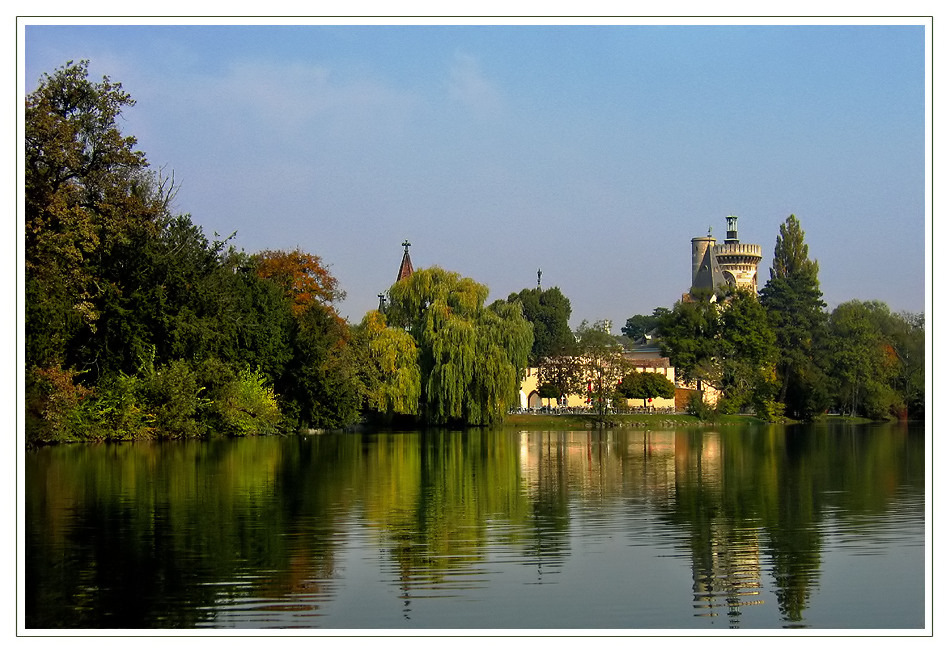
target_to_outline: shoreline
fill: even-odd
[[[676,414],[623,414],[606,416],[605,428],[637,428],[704,427],[720,425],[783,425],[802,424],[798,421],[788,420],[780,422],[770,423],[753,415],[721,415],[714,418],[705,420],[689,414],[680,413]],[[510,414],[505,417],[503,425],[507,427],[576,429],[581,430],[596,429],[597,420],[595,415],[555,414],[536,413],[538,414]],[[826,415],[810,424],[868,424],[879,422],[866,418],[835,415]]]
[[[605,416],[604,428],[643,428],[699,427],[720,424],[742,425],[767,423],[753,416],[722,416],[712,420],[703,420],[690,414],[619,414]],[[598,418],[592,414],[581,415],[571,414],[508,414],[502,424],[507,427],[542,428],[551,427],[582,430],[597,429]]]
[[[772,424],[785,426],[804,423],[790,420],[774,423],[770,423],[751,415],[723,415],[704,420],[689,414],[623,414],[607,416],[603,429],[644,428],[661,430],[665,429],[722,426],[767,426]],[[203,437],[123,439],[83,439],[36,441],[26,444],[27,450],[59,445],[146,442],[158,442],[224,439],[250,437],[286,436],[292,434],[304,436],[316,436],[331,432],[349,432],[354,433],[381,430],[423,430],[427,428],[418,424],[398,426],[381,424],[362,423],[343,429],[300,429],[287,432],[278,431],[267,433],[236,435],[217,434]],[[598,429],[596,416],[592,414],[570,414],[538,413],[534,414],[508,414],[497,426],[501,428],[584,431]],[[886,422],[857,417],[829,415],[809,424],[868,424]],[[468,426],[460,429],[485,427]]]

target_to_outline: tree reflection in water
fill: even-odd
[[[924,448],[920,431],[894,425],[869,428],[764,427],[710,431],[435,431],[46,448],[26,455],[26,627],[31,628],[188,628],[197,626],[520,627],[710,628],[765,627],[861,626],[863,618],[842,607],[838,616],[809,612],[828,570],[822,570],[823,554],[840,543],[875,542],[874,554],[885,553],[894,534],[909,534],[901,546],[922,584],[907,589],[908,614],[894,628],[922,627]],[[679,581],[684,564],[693,583]]]

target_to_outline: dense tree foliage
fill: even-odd
[[[765,310],[752,293],[742,289],[733,289],[726,296],[720,319],[721,335],[718,344],[718,357],[721,362],[719,385],[722,395],[719,405],[719,411],[733,413],[745,407],[754,407],[761,417],[771,417],[779,407],[772,405],[775,394],[775,365],[778,354],[775,334],[768,320]]]
[[[923,315],[893,313],[881,302],[846,302],[827,314],[818,279],[818,263],[810,259],[800,223],[793,214],[779,228],[770,278],[757,297],[733,288],[718,289],[717,294],[695,294],[687,301],[678,302],[671,312],[662,314],[659,327],[664,355],[669,356],[681,382],[716,388],[720,393],[718,410],[729,414],[753,406],[760,415],[772,420],[783,415],[797,419],[813,419],[834,406],[850,414],[876,418],[900,416],[923,417],[925,401],[925,336]]]
[[[770,269],[770,278],[789,278],[800,275],[817,283],[819,268],[818,263],[808,257],[809,250],[804,238],[804,232],[798,219],[792,213],[779,228],[779,234],[776,239],[776,243],[772,265]]]
[[[659,328],[659,332],[662,340],[661,351],[676,369],[678,378],[686,384],[695,386],[701,390],[703,385],[716,385],[715,360],[719,354],[717,340],[720,333],[720,305],[708,294],[701,294],[694,300],[682,300],[677,302],[671,311],[663,315]]]
[[[534,339],[529,362],[533,367],[546,357],[562,354],[574,345],[574,337],[568,323],[571,313],[571,305],[569,299],[564,296],[558,287],[543,290],[539,287],[509,294],[508,303],[520,302],[526,319],[533,325]]]
[[[120,132],[117,118],[135,102],[107,77],[99,84],[88,80],[87,62],[71,63],[40,80],[37,90],[26,98],[25,156],[27,436],[31,441],[187,437],[214,433],[243,434],[286,426],[339,426],[356,420],[364,392],[348,329],[331,305],[343,295],[319,257],[302,252],[264,252],[251,256],[237,250],[225,239],[209,241],[188,215],[171,215],[174,184],[151,170],[143,153],[134,150],[136,140]]]
[[[645,401],[651,398],[660,398],[671,399],[675,397],[675,384],[662,374],[654,372],[638,372],[634,371],[625,375],[619,385],[618,390],[627,399],[641,399]]]
[[[550,407],[550,400],[559,400],[563,395],[560,388],[558,388],[555,384],[548,382],[539,384],[537,390],[540,398],[549,400],[548,404]]]
[[[573,347],[566,352],[555,356],[545,357],[538,364],[537,372],[539,388],[540,397],[560,398],[575,394],[583,394],[587,392],[586,378],[577,347]],[[545,395],[540,389],[545,389]]]
[[[318,256],[303,252],[298,248],[293,251],[266,250],[254,255],[255,270],[258,276],[274,282],[292,302],[292,310],[295,316],[299,316],[308,310],[312,304],[319,302],[327,306],[344,299],[345,294],[339,287],[338,283]]]
[[[925,416],[926,394],[926,345],[925,318],[923,313],[902,313],[891,314],[883,329],[888,345],[892,347],[900,363],[899,371],[894,387],[901,395],[909,417],[921,419]]]
[[[51,365],[64,362],[65,354],[75,349],[75,342],[96,333],[102,323],[102,307],[122,291],[112,280],[100,280],[99,269],[135,265],[135,252],[160,231],[162,221],[166,218],[170,189],[149,172],[144,154],[135,150],[136,139],[123,136],[114,123],[123,110],[135,103],[121,87],[107,78],[97,84],[87,80],[87,62],[69,63],[52,75],[44,75],[37,90],[25,99],[25,230],[27,319],[31,327],[27,330],[26,351],[28,365]]]
[[[769,280],[760,292],[760,298],[776,335],[778,348],[778,376],[779,390],[777,401],[785,406],[786,413],[791,417],[810,419],[828,408],[828,384],[820,360],[827,331],[827,317],[818,279],[818,264],[808,258],[808,250],[799,221],[791,214],[780,228],[780,233],[777,238]]]
[[[902,316],[894,314],[882,302],[862,302],[856,300],[840,304],[830,315],[829,344],[826,362],[835,390],[833,400],[843,412],[880,419],[892,416],[921,415],[923,408],[923,329]]]
[[[294,354],[286,374],[277,389],[285,399],[288,416],[293,418],[298,425],[322,428],[340,428],[357,422],[363,400],[363,388],[360,383],[357,357],[352,347],[350,330],[344,321],[334,311],[315,303],[296,321],[291,338]]]
[[[359,351],[363,353],[363,362],[361,368],[367,393],[367,409],[391,420],[398,415],[417,416],[420,409],[421,383],[421,371],[419,365],[419,349],[411,335],[406,330],[387,326],[386,315],[378,311],[371,311],[365,317],[355,335],[359,343]]]
[[[634,341],[638,340],[657,329],[660,325],[664,317],[669,314],[670,310],[664,307],[657,307],[650,316],[638,314],[630,317],[621,329],[621,333]]]
[[[609,332],[604,322],[590,323],[583,321],[576,331],[577,343],[577,355],[576,360],[581,373],[580,378],[584,381],[592,406],[602,421],[611,405],[624,399],[618,388],[624,377],[630,372],[631,366],[623,354],[623,348]]]
[[[734,413],[747,407],[755,407],[760,414],[770,415],[776,409],[772,405],[774,394],[774,367],[777,354],[775,335],[768,321],[765,311],[754,295],[742,289],[723,289],[716,295],[702,295],[678,302],[670,313],[665,315],[660,327],[664,355],[669,357],[681,379],[688,383],[695,383],[700,390],[707,385],[720,392],[719,410],[726,413]]]
[[[524,318],[520,302],[497,302],[485,308],[489,288],[457,273],[435,267],[416,271],[390,288],[387,315],[388,324],[406,329],[417,347],[421,385],[420,402],[422,419],[431,424],[489,424],[499,421],[510,407],[514,405],[533,341],[531,324]]]

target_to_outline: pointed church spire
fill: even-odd
[[[413,268],[409,254],[409,248],[411,244],[407,239],[402,244],[405,249],[401,264],[397,276],[397,282],[413,274]]]

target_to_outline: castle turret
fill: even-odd
[[[727,225],[727,237],[723,244],[714,247],[713,252],[727,284],[731,286],[750,289],[753,293],[757,292],[757,267],[762,258],[761,246],[756,244],[740,243],[738,236],[737,217],[729,215],[726,219]]]
[[[704,288],[712,290],[724,285],[747,288],[757,293],[757,267],[762,258],[761,247],[755,244],[746,244],[739,241],[737,223],[739,219],[735,216],[729,216],[725,218],[727,223],[726,240],[721,244],[717,244],[710,227],[708,236],[692,238],[692,277],[691,288]]]
[[[704,237],[696,237],[692,239],[692,279],[695,280],[702,266],[708,250],[716,245],[716,239],[712,235],[712,228],[710,227],[708,235]]]
[[[726,238],[725,243],[738,243],[738,232],[737,225],[738,217],[734,216],[726,216],[727,225]]]

